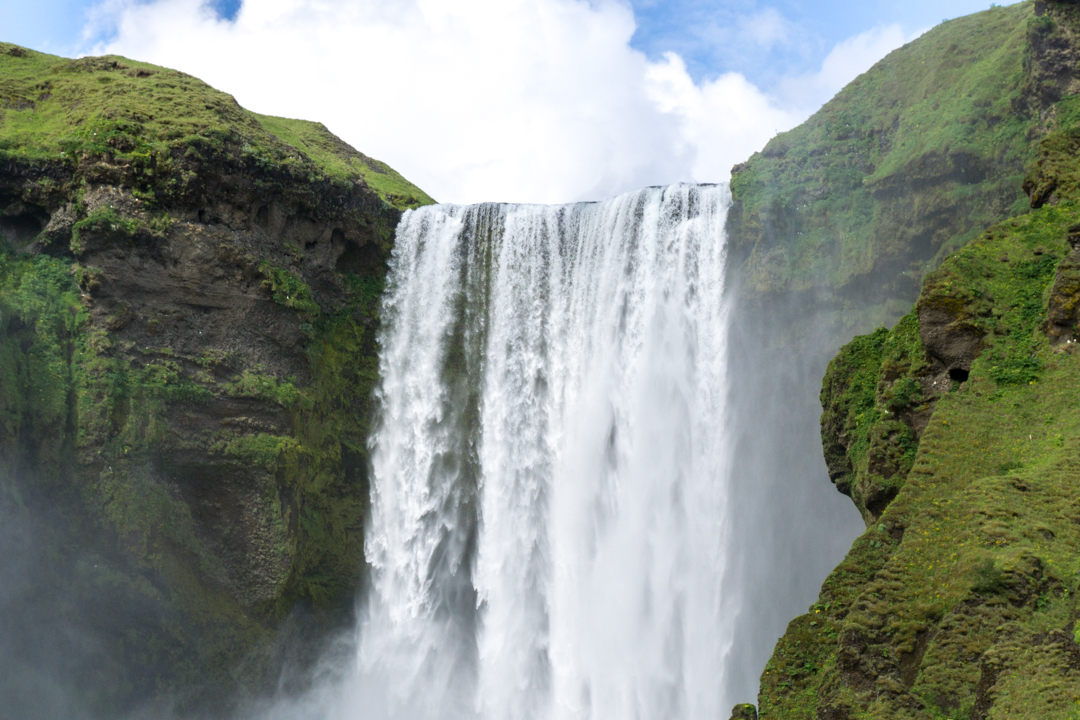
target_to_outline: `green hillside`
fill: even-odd
[[[368,501],[367,444],[377,372],[378,304],[401,211],[434,201],[391,169],[355,150],[316,123],[255,115],[228,96],[185,74],[117,57],[68,60],[0,43],[0,540],[7,549],[0,611],[20,619],[0,644],[0,697],[13,717],[124,717],[138,709],[168,707],[188,717],[228,713],[244,698],[270,693],[305,652],[312,662],[331,634],[350,624],[363,566],[363,518]]]
[[[401,210],[435,202],[426,194],[383,163],[367,157],[342,142],[319,123],[257,115],[239,106],[235,99],[184,73],[116,56],[92,57],[70,60],[0,42],[0,158],[22,161],[63,162],[73,165],[88,157],[104,157],[131,167],[132,180],[143,191],[167,199],[185,191],[185,170],[190,172],[194,161],[218,162],[224,153],[244,162],[311,179],[324,178],[341,183],[361,183],[375,190],[382,199]]]
[[[1023,184],[1035,209],[990,227],[927,275],[916,306],[894,326],[852,340],[831,362],[822,387],[822,440],[832,479],[856,501],[868,527],[823,586],[819,601],[788,627],[763,674],[759,704],[760,718],[878,718],[901,719],[1074,718],[1080,711],[1080,608],[1075,600],[1080,588],[1080,357],[1075,350],[1080,318],[1080,194],[1075,177],[1080,157],[1079,96],[1067,96],[1043,113],[1049,133],[1038,145]],[[1079,25],[1073,8],[1056,7],[1054,31],[1071,35]],[[1042,31],[1048,15],[1031,24]]]
[[[921,276],[992,223],[1023,211],[1028,202],[1019,185],[1045,122],[1043,110],[1064,91],[1054,70],[1039,60],[1042,38],[1054,29],[1049,16],[1036,17],[1033,3],[1027,2],[984,12],[944,23],[884,59],[845,88],[806,123],[773,139],[761,152],[733,170],[732,189],[736,204],[729,222],[730,242],[744,288],[765,304],[796,293],[813,299],[816,307],[832,311],[838,334],[897,319],[916,297]]]

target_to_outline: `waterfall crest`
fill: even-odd
[[[382,413],[372,441],[372,512],[365,541],[372,577],[360,624],[360,674],[378,684],[388,717],[419,718],[672,720],[721,717],[729,706],[721,695],[736,606],[724,591],[728,457],[726,418],[727,314],[724,293],[726,186],[678,185],[640,190],[602,203],[549,206],[514,205],[434,206],[405,213],[398,230],[383,308],[378,400]]]

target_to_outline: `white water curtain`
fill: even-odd
[[[510,720],[716,720],[731,708],[721,691],[737,601],[722,592],[727,522],[726,308],[724,290],[726,186],[679,185],[641,190],[603,203],[557,206],[508,205],[434,206],[406,213],[398,230],[383,313],[379,426],[373,438],[373,508],[366,540],[372,575],[360,630],[360,678],[380,700],[346,713],[354,717]]]

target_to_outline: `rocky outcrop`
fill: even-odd
[[[1047,317],[1042,329],[1054,345],[1075,343],[1077,330],[1080,325],[1080,225],[1069,228],[1068,240],[1073,250],[1058,266],[1048,300]]]
[[[822,390],[822,440],[831,475],[840,490],[850,493],[866,519],[868,528],[825,582],[816,604],[789,624],[762,676],[759,710],[762,718],[814,718],[1053,717],[1070,713],[1080,690],[1077,584],[1072,561],[1080,547],[1076,521],[1080,487],[1075,438],[1080,418],[1071,400],[1080,388],[1080,356],[1075,353],[1078,195],[1069,177],[1076,165],[1070,97],[1043,114],[1051,120],[1029,176],[1043,179],[1026,185],[1034,211],[994,225],[926,276],[917,305],[894,326],[851,341],[831,362]],[[1073,21],[1071,8],[1049,8],[1055,22]],[[1042,182],[1054,185],[1055,202],[1040,201]],[[900,438],[904,453],[890,454],[889,437]]]
[[[255,116],[192,77],[120,58],[60,59],[0,44],[0,77],[8,94],[0,126],[0,518],[36,534],[34,543],[0,548],[19,569],[9,592],[0,593],[0,611],[26,620],[0,651],[6,702],[28,715],[64,713],[72,705],[107,717],[162,700],[186,710],[224,709],[241,694],[261,693],[281,670],[273,639],[284,623],[303,627],[310,645],[348,617],[363,561],[361,523],[367,502],[366,442],[376,365],[378,304],[393,234],[402,209],[431,199],[381,164],[354,151],[317,124]],[[42,685],[60,672],[72,696],[51,707]],[[26,558],[50,554],[59,559],[36,563]]]
[[[874,523],[900,493],[938,395],[947,395],[989,351],[975,329],[986,324],[980,298],[971,312],[950,308],[948,287],[921,306],[926,324],[916,315],[903,321],[911,331],[895,348],[865,348],[889,373],[879,377],[877,368],[848,387],[847,372],[858,375],[863,364],[828,363],[856,335],[901,322],[919,297],[923,281],[949,255],[1005,219],[1029,211],[1031,200],[1022,189],[1026,170],[1036,184],[1055,178],[1060,205],[1077,166],[1041,140],[1049,130],[1071,124],[1076,68],[1066,60],[1075,44],[1072,4],[1024,2],[942,23],[861,75],[802,126],[776,136],[763,151],[732,171],[733,206],[728,218],[729,284],[735,304],[731,316],[731,376],[739,378],[729,401],[738,429],[732,472],[733,537],[755,537],[752,559],[732,565],[755,617],[736,626],[735,650],[747,653],[732,672],[739,697],[749,697],[758,667],[764,666],[772,640],[817,591],[820,581],[840,560],[859,523],[845,500],[820,490],[829,477],[855,500],[863,521]],[[827,370],[839,384],[834,392],[821,382]],[[880,411],[882,422],[857,430],[869,417]],[[1052,134],[1062,148],[1074,142],[1069,135]],[[829,393],[822,417],[819,389]],[[925,359],[923,340],[937,355]],[[878,351],[904,355],[890,360]]]
[[[1037,153],[1038,142],[1070,107],[1057,104],[1080,89],[1076,58],[1080,45],[1070,3],[1039,1],[998,8],[945,23],[892,54],[850,84],[804,125],[775,137],[764,150],[732,170],[733,206],[727,227],[732,264],[749,303],[783,314],[800,313],[790,324],[795,337],[825,328],[840,341],[883,322],[894,323],[918,296],[921,278],[946,256],[998,221],[1049,200],[1055,189],[1037,172],[1030,176],[1022,193],[1019,180]],[[803,314],[819,318],[807,326]],[[1056,167],[1045,176],[1063,177]],[[788,303],[793,294],[802,301]]]

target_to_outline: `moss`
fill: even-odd
[[[301,150],[318,163],[328,176],[342,180],[354,180],[358,173],[370,187],[375,190],[383,200],[400,209],[412,208],[435,203],[432,198],[414,186],[386,164],[368,157],[350,147],[333,135],[320,123],[258,115],[254,115],[265,130],[282,141]]]
[[[838,337],[898,319],[918,293],[918,279],[941,262],[942,258],[1027,203],[1019,183],[1041,131],[1039,113],[1028,109],[1028,77],[1038,64],[1030,59],[1032,3],[1020,3],[940,24],[925,35],[893,53],[849,85],[801,127],[774,137],[764,150],[734,169],[731,184],[735,205],[729,217],[729,242],[748,296],[764,304],[787,293],[804,293],[812,302],[802,304],[835,324]],[[802,323],[794,321],[792,331],[797,334]]]
[[[75,349],[75,339],[87,320],[68,263],[48,257],[21,258],[0,251],[0,333],[6,339],[0,346],[0,438],[6,453],[55,473],[71,449],[74,439],[74,421],[69,402],[75,380],[68,361]]]
[[[210,446],[211,450],[219,452],[238,462],[272,471],[276,470],[280,456],[298,450],[298,443],[290,436],[277,436],[264,433],[255,434],[230,435],[219,440]]]
[[[171,404],[204,401],[211,392],[185,379],[175,361],[155,360],[138,367],[112,356],[113,344],[105,332],[91,330],[70,263],[52,258],[0,253],[0,432],[5,475],[12,469],[36,479],[36,484],[22,484],[20,494],[28,504],[47,502],[51,512],[66,512],[56,539],[40,538],[45,553],[53,541],[79,548],[75,555],[81,557],[91,548],[109,547],[98,533],[107,528],[136,565],[128,566],[109,556],[65,576],[64,593],[80,600],[78,606],[92,613],[101,602],[93,593],[133,612],[125,633],[108,636],[113,657],[157,674],[161,692],[199,685],[221,689],[234,664],[257,643],[265,643],[270,635],[220,592],[206,588],[206,578],[221,580],[221,562],[198,534],[188,505],[156,479],[147,455],[161,438],[161,418]],[[121,706],[136,689],[110,676],[108,691],[86,702],[104,713]],[[79,465],[76,459],[84,449],[94,453],[80,461],[98,469],[77,487],[76,506],[65,481]],[[197,581],[179,557],[189,557],[202,580]],[[215,649],[201,639],[215,636],[223,646]],[[141,613],[149,602],[156,608],[151,618]],[[64,575],[66,563],[56,560],[55,571]]]
[[[272,294],[274,301],[285,307],[293,309],[306,314],[319,313],[319,307],[313,297],[310,289],[300,277],[286,269],[273,264],[268,261],[263,261],[259,266],[259,272],[264,277],[263,288]]]
[[[134,219],[119,216],[113,207],[104,207],[96,210],[88,216],[73,225],[70,246],[71,251],[77,255],[83,252],[82,233],[86,231],[93,231],[128,238],[134,237],[140,226]]]
[[[791,625],[761,681],[760,717],[942,718],[1073,717],[1080,688],[1075,672],[1080,652],[1072,636],[1080,614],[1074,598],[1080,587],[1078,506],[1080,469],[1076,460],[1080,431],[1080,357],[1068,342],[1052,341],[1046,320],[1055,293],[1068,290],[1056,277],[1071,267],[1069,238],[1080,219],[1080,207],[1059,196],[1059,201],[989,228],[926,276],[917,307],[894,327],[855,340],[833,360],[823,386],[823,441],[831,470],[839,467],[858,502],[875,483],[875,443],[892,432],[894,418],[929,404],[925,428],[914,435],[909,461],[897,465],[890,502],[870,515],[868,529],[824,584],[819,603]],[[935,390],[929,380],[944,376],[923,345],[921,312],[951,319],[944,331],[973,331],[981,339],[967,379]],[[1067,167],[1071,161],[1049,154],[1058,146],[1051,135],[1042,145],[1043,167]],[[797,674],[786,658],[811,658],[819,673]]]
[[[314,379],[307,391],[311,404],[298,410],[295,423],[300,444],[283,458],[284,478],[296,494],[298,525],[297,551],[280,605],[282,610],[301,599],[320,607],[335,607],[348,600],[358,579],[358,560],[363,557],[362,521],[368,505],[368,451],[366,443],[372,415],[371,398],[378,377],[374,325],[357,320],[374,317],[369,298],[357,293],[351,297],[351,310],[323,318],[315,325],[314,338],[308,349]]]
[[[262,368],[257,367],[253,370],[245,368],[237,379],[224,383],[224,392],[233,397],[256,398],[272,401],[285,409],[293,409],[297,407],[310,407],[310,401],[307,394],[297,387],[295,380],[291,378],[283,381],[272,375],[265,374]]]
[[[362,523],[368,501],[366,445],[376,371],[378,308],[398,210],[432,201],[386,166],[349,148],[319,124],[257,116],[192,77],[118,57],[69,61],[0,44],[0,161],[7,170],[0,186],[6,209],[36,232],[0,242],[0,479],[19,476],[2,491],[62,515],[50,548],[91,548],[104,559],[77,576],[132,619],[123,631],[104,628],[119,669],[101,684],[100,715],[122,716],[136,704],[177,700],[196,714],[222,710],[237,692],[255,692],[274,672],[273,630],[300,605],[313,614],[323,631],[349,617],[363,559]],[[302,333],[283,340],[289,358],[271,357],[242,343],[209,348],[149,305],[143,288],[120,287],[107,255],[157,258],[165,248],[183,263],[190,247],[225,285],[258,285],[280,307],[265,310]],[[273,219],[278,212],[316,224],[346,243],[350,272],[313,271],[301,247]],[[79,620],[96,627],[121,614],[87,601]],[[234,221],[214,260],[203,241]],[[71,563],[57,562],[42,569],[60,588]],[[81,585],[70,593],[84,599],[94,595]]]
[[[824,379],[821,400],[824,410],[821,420],[823,447],[831,478],[842,492],[851,496],[868,522],[875,520],[882,507],[896,495],[913,463],[918,443],[917,416],[928,411],[936,397],[924,387],[928,369],[919,335],[916,311],[911,311],[890,331],[880,328],[868,336],[858,337],[842,349],[830,363]]]
[[[229,96],[184,73],[116,56],[91,57],[69,60],[0,42],[0,97],[5,99],[0,131],[0,160],[78,168],[101,160],[129,167],[129,181],[141,197],[150,202],[165,202],[184,193],[190,179],[191,166],[233,157],[252,168],[314,181],[371,186],[386,203],[401,210],[434,201],[384,164],[357,153],[328,132],[322,124],[257,115],[242,108]]]

